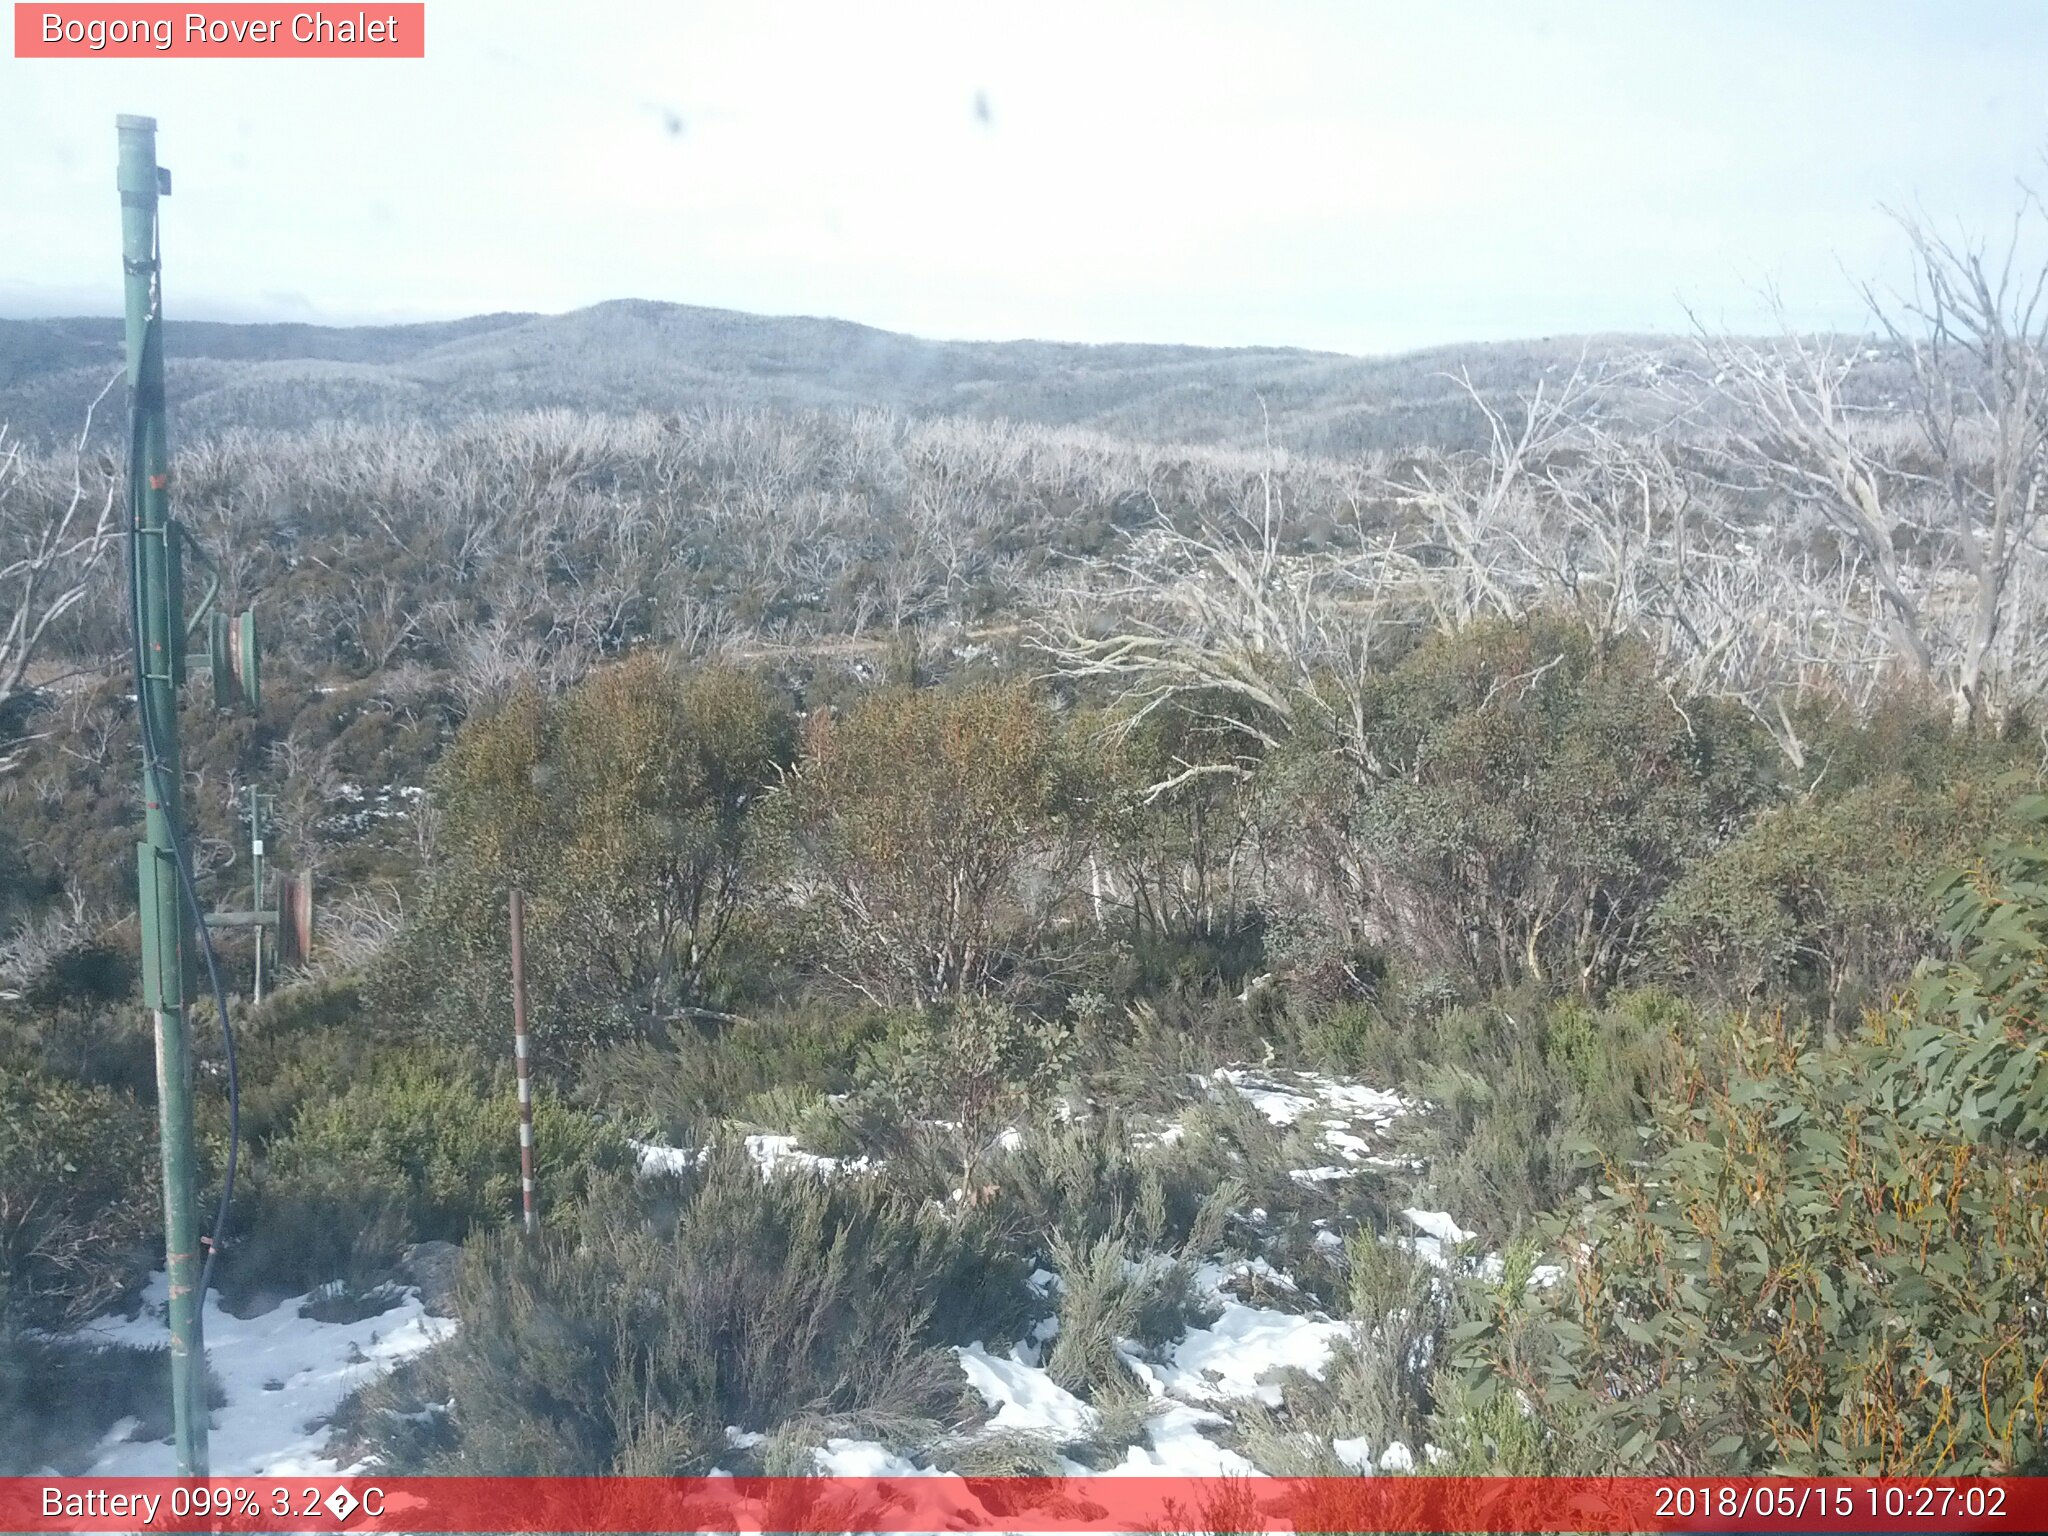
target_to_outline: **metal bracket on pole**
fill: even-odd
[[[251,787],[245,790],[245,814],[250,836],[252,906],[248,909],[215,911],[205,916],[209,928],[249,928],[253,930],[253,1001],[261,1002],[265,975],[265,932],[272,934],[276,957],[280,965],[301,964],[311,955],[314,928],[313,907],[314,878],[311,872],[278,876],[276,905],[265,907],[266,847],[266,813],[274,798]]]
[[[253,608],[233,619],[216,608],[207,615],[209,630],[208,661],[216,708],[226,711],[243,705],[253,712],[261,707],[260,672],[260,651]]]

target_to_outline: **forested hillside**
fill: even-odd
[[[291,1463],[476,1473],[868,1470],[2041,1472],[2048,1404],[2048,814],[2040,604],[2048,589],[2048,370],[2036,321],[1951,249],[1920,237],[1922,270],[1963,297],[1939,324],[1868,339],[1534,346],[1375,362],[1298,354],[926,344],[843,326],[633,306],[362,333],[174,327],[175,506],[271,639],[260,712],[186,711],[187,802],[207,900],[247,891],[240,791],[277,795],[272,861],[319,877],[317,947],[253,1006],[245,936],[222,940],[238,1028],[243,1187],[221,1268],[223,1425],[297,1402]],[[0,407],[20,420],[0,458],[0,1123],[0,1454],[11,1466],[154,1470],[163,1391],[129,1324],[159,1259],[151,1046],[134,985],[136,770],[115,465],[80,428],[114,356],[111,326],[46,321],[1,327]],[[234,1374],[236,1323],[286,1305],[378,1362],[329,1394]],[[506,899],[525,895],[544,1232],[518,1236]],[[202,1136],[210,1179],[224,1167],[228,1108],[217,1018],[200,1006]]]

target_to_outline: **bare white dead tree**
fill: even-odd
[[[1203,776],[1248,776],[1256,757],[1307,731],[1321,731],[1360,771],[1373,772],[1364,724],[1364,687],[1380,626],[1393,616],[1417,567],[1361,540],[1337,551],[1304,552],[1291,535],[1285,493],[1269,461],[1251,495],[1189,533],[1161,513],[1114,558],[1076,564],[1074,577],[1055,593],[1055,613],[1037,626],[1032,641],[1065,677],[1108,681],[1120,695],[1119,727],[1127,729],[1169,705],[1208,718],[1244,744],[1237,760],[1185,762],[1145,790],[1149,799]]]
[[[1914,276],[1910,292],[1885,296],[1866,286],[1864,293],[1886,346],[1791,334],[1765,346],[1701,333],[1710,386],[1734,410],[1725,451],[1732,465],[1816,512],[1845,550],[1883,616],[1890,644],[1909,671],[1948,694],[1959,722],[1985,718],[2040,690],[2048,675],[2014,614],[2038,607],[2048,559],[2043,543],[2044,481],[2048,481],[2048,266],[2037,247],[2048,219],[2029,193],[2003,244],[1939,235],[1917,218],[1898,216],[1911,248]],[[1910,384],[1903,418],[1877,393],[1885,366],[1903,370]]]
[[[1967,580],[1952,679],[1959,715],[1984,715],[2019,659],[2004,642],[2018,636],[2033,663],[2033,632],[2012,622],[2016,605],[2032,608],[2040,598],[2044,483],[2048,472],[2048,261],[2020,262],[2031,213],[2043,212],[2030,191],[2001,253],[1978,243],[1951,242],[1910,216],[1899,220],[1914,248],[1916,284],[1896,315],[1873,299],[1872,309],[1912,368],[1914,413],[1935,461],[1928,499]]]
[[[94,414],[121,375],[115,373],[92,402],[74,450],[70,491],[61,507],[39,515],[21,443],[9,440],[5,426],[0,424],[0,541],[0,641],[0,712],[24,692],[31,663],[53,624],[87,598],[94,570],[115,541],[119,523],[114,516],[119,478],[105,466],[88,467],[86,450]]]
[[[0,1001],[16,1000],[36,986],[68,954],[100,934],[107,925],[106,915],[90,910],[82,896],[74,893],[70,898],[68,910],[53,906],[23,921],[15,930],[0,938]]]
[[[1489,439],[1483,452],[1447,455],[1422,455],[1386,487],[1408,516],[1408,527],[1386,552],[1413,563],[1417,578],[1434,571],[1435,579],[1417,582],[1429,595],[1440,627],[1458,629],[1485,612],[1513,618],[1548,595],[1554,597],[1564,570],[1551,562],[1568,547],[1556,528],[1546,528],[1546,511],[1557,504],[1553,462],[1563,450],[1586,439],[1585,418],[1604,385],[1603,375],[1582,355],[1561,384],[1543,380],[1508,408],[1491,403],[1462,373],[1457,380],[1485,422]]]

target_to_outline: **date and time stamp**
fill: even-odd
[[[1651,1490],[1651,1513],[1659,1523],[1704,1520],[1743,1522],[1755,1520],[1759,1530],[1774,1522],[1867,1520],[1873,1522],[1923,1521],[1930,1532],[1958,1522],[1968,1522],[1971,1528],[2005,1519],[2009,1490],[1998,1484],[1939,1484],[1831,1483],[1821,1478],[1778,1484],[1760,1480],[1735,1483],[1695,1482],[1658,1483]]]

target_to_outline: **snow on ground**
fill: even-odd
[[[1403,1441],[1390,1441],[1376,1459],[1370,1441],[1366,1436],[1333,1440],[1332,1448],[1339,1461],[1361,1475],[1371,1475],[1377,1471],[1401,1473],[1412,1471],[1415,1463],[1413,1452]],[[1424,1448],[1434,1461],[1443,1454],[1434,1446]]]
[[[877,1442],[833,1437],[813,1455],[823,1475],[844,1477],[897,1478],[937,1474],[932,1469],[919,1467],[911,1460],[886,1448]]]
[[[751,1134],[744,1138],[746,1151],[759,1166],[765,1179],[780,1170],[793,1168],[828,1173],[839,1171],[861,1172],[873,1166],[867,1158],[841,1159],[808,1152],[798,1147],[796,1138],[788,1134]],[[685,1149],[652,1142],[632,1141],[642,1175],[679,1174],[703,1163],[710,1156],[710,1148]]]
[[[1315,1097],[1280,1087],[1270,1081],[1259,1082],[1252,1073],[1244,1069],[1222,1068],[1211,1074],[1213,1080],[1233,1087],[1272,1124],[1283,1127],[1290,1126],[1317,1106]]]
[[[1408,1208],[1400,1213],[1405,1219],[1441,1244],[1454,1246],[1471,1240],[1478,1234],[1464,1229],[1447,1213]]]
[[[1117,1351],[1153,1401],[1143,1440],[1106,1474],[1256,1475],[1248,1459],[1215,1443],[1204,1431],[1228,1423],[1216,1406],[1246,1399],[1277,1408],[1284,1400],[1279,1378],[1290,1369],[1318,1377],[1352,1326],[1316,1312],[1285,1311],[1248,1304],[1223,1289],[1228,1279],[1255,1272],[1279,1287],[1295,1291],[1294,1281],[1260,1257],[1231,1266],[1202,1264],[1195,1279],[1219,1315],[1211,1325],[1190,1330],[1161,1356],[1148,1359],[1128,1340]],[[1235,1090],[1275,1127],[1313,1129],[1341,1162],[1289,1171],[1293,1180],[1312,1185],[1351,1179],[1369,1166],[1418,1171],[1421,1160],[1378,1150],[1399,1120],[1428,1107],[1398,1093],[1302,1071],[1227,1067],[1189,1080],[1204,1093]],[[954,1351],[969,1384],[992,1410],[988,1430],[1038,1435],[1057,1443],[1086,1439],[1101,1428],[1098,1411],[1052,1379],[1041,1363],[1044,1346],[1058,1331],[1050,1317],[1003,1354],[976,1343]],[[1494,1277],[1501,1272],[1501,1256],[1459,1251],[1477,1238],[1449,1213],[1409,1207],[1400,1212],[1415,1234],[1388,1238],[1436,1267]],[[842,1475],[909,1475],[927,1470],[879,1442],[833,1438],[815,1456],[821,1472]],[[870,1164],[809,1154],[787,1135],[752,1135],[745,1143],[766,1177],[782,1167],[861,1170]],[[1401,1441],[1377,1449],[1360,1439],[1336,1442],[1338,1458],[1362,1473],[1412,1471],[1416,1457]],[[701,1161],[707,1153],[636,1142],[644,1172],[679,1170]],[[1060,1288],[1059,1276],[1041,1269],[1030,1277],[1033,1291],[1050,1300]],[[1181,1139],[1185,1128],[1175,1121],[1147,1134],[1163,1145]],[[1562,1274],[1555,1266],[1540,1266],[1531,1284],[1552,1284]],[[1342,1248],[1339,1234],[1319,1229],[1318,1246]],[[997,1140],[1008,1151],[1022,1142],[1013,1128]],[[1065,1463],[1072,1475],[1086,1471],[1078,1463]]]
[[[996,1412],[990,1422],[995,1429],[1051,1434],[1062,1439],[1079,1439],[1093,1432],[1100,1421],[1096,1410],[1056,1382],[1034,1362],[1036,1350],[1028,1345],[1013,1349],[1007,1358],[992,1357],[979,1342],[955,1351],[969,1383]]]
[[[1349,1165],[1421,1168],[1419,1160],[1391,1157],[1375,1150],[1374,1137],[1385,1138],[1400,1120],[1426,1106],[1401,1094],[1312,1072],[1266,1068],[1225,1067],[1206,1076],[1190,1075],[1194,1085],[1208,1093],[1220,1086],[1235,1090],[1275,1127],[1292,1128],[1313,1119],[1322,1145],[1341,1157],[1342,1163],[1292,1171],[1292,1176],[1301,1183],[1321,1183],[1345,1178],[1357,1170]],[[1183,1129],[1175,1123],[1158,1134],[1161,1142],[1178,1138]]]
[[[839,1171],[858,1172],[871,1167],[868,1158],[840,1159],[804,1151],[798,1147],[794,1136],[777,1134],[756,1134],[745,1137],[747,1151],[761,1167],[764,1178],[788,1167],[824,1173]]]
[[[1202,1265],[1195,1281],[1222,1313],[1211,1327],[1189,1330],[1162,1361],[1146,1360],[1129,1342],[1119,1345],[1118,1355],[1144,1386],[1153,1403],[1143,1444],[1133,1445],[1106,1475],[1168,1474],[1193,1476],[1256,1475],[1256,1467],[1241,1455],[1217,1445],[1202,1431],[1228,1421],[1207,1404],[1246,1398],[1278,1406],[1282,1392],[1272,1378],[1289,1367],[1318,1376],[1336,1344],[1350,1328],[1318,1314],[1303,1315],[1250,1306],[1222,1292],[1222,1282],[1253,1267],[1269,1274],[1271,1268],[1256,1261],[1242,1266]],[[1050,1332],[1042,1325],[1033,1337],[999,1358],[978,1343],[956,1352],[970,1384],[993,1410],[990,1428],[1038,1434],[1060,1442],[1084,1438],[1100,1426],[1097,1411],[1059,1384],[1040,1366],[1038,1345]]]
[[[632,1141],[631,1144],[639,1160],[639,1170],[642,1175],[682,1175],[702,1163],[708,1154],[708,1148],[693,1150],[648,1142]]]
[[[426,1316],[416,1292],[407,1290],[386,1312],[354,1323],[327,1324],[301,1315],[302,1297],[246,1321],[224,1313],[210,1296],[206,1323],[209,1363],[227,1395],[212,1430],[213,1463],[220,1475],[333,1475],[345,1470],[326,1454],[327,1420],[346,1395],[452,1331],[454,1323]],[[1314,1311],[1284,1311],[1249,1304],[1227,1293],[1225,1282],[1252,1272],[1289,1291],[1295,1283],[1260,1257],[1233,1265],[1203,1264],[1195,1276],[1217,1317],[1148,1359],[1126,1340],[1118,1352],[1153,1400],[1143,1436],[1107,1474],[1254,1475],[1248,1459],[1217,1444],[1207,1432],[1228,1422],[1217,1408],[1235,1400],[1281,1405],[1280,1376],[1293,1369],[1318,1377],[1351,1326]],[[1340,1163],[1292,1171],[1294,1179],[1311,1184],[1346,1179],[1373,1165],[1409,1166],[1374,1149],[1396,1121],[1425,1107],[1398,1094],[1303,1072],[1226,1068],[1194,1081],[1206,1091],[1234,1089],[1276,1126],[1313,1126]],[[1100,1432],[1098,1411],[1052,1379],[1041,1362],[1058,1322],[1046,1317],[1026,1337],[999,1354],[977,1342],[955,1352],[967,1381],[992,1410],[988,1429],[1072,1442]],[[1437,1266],[1498,1274],[1500,1257],[1457,1252],[1476,1237],[1446,1212],[1409,1208],[1401,1213],[1415,1234],[1392,1239]],[[836,1475],[903,1476],[929,1471],[879,1442],[839,1438],[815,1453],[819,1471]],[[857,1172],[871,1166],[866,1159],[837,1159],[805,1151],[788,1134],[746,1136],[745,1147],[766,1178],[783,1169]],[[102,1475],[168,1475],[175,1464],[170,1445],[127,1441],[130,1421],[110,1431],[92,1471]],[[156,1276],[137,1319],[105,1318],[80,1331],[80,1341],[162,1346],[165,1284]],[[1338,1458],[1362,1472],[1411,1470],[1416,1457],[1399,1441],[1376,1449],[1361,1439],[1336,1442]],[[635,1142],[643,1173],[679,1172],[700,1164],[709,1151]],[[1031,1288],[1050,1303],[1062,1288],[1059,1276],[1042,1269],[1031,1276]],[[1541,1265],[1531,1284],[1555,1284],[1562,1271]],[[727,1440],[738,1449],[762,1439],[731,1430]],[[1342,1247],[1338,1233],[1318,1229],[1317,1245]],[[1155,1133],[1162,1142],[1180,1137],[1177,1123]]]
[[[1317,1316],[1282,1312],[1225,1299],[1222,1316],[1210,1327],[1190,1330],[1172,1349],[1168,1366],[1148,1369],[1147,1373],[1166,1394],[1196,1402],[1252,1398],[1272,1407],[1282,1402],[1281,1388],[1271,1379],[1290,1367],[1319,1377],[1332,1349],[1350,1333],[1349,1325]]]
[[[1314,1184],[1345,1179],[1351,1176],[1351,1171],[1342,1167],[1330,1166],[1320,1166],[1313,1168],[1290,1170],[1290,1177],[1299,1183]]]
[[[1205,1426],[1225,1423],[1222,1415],[1168,1399],[1154,1414],[1148,1423],[1147,1444],[1129,1447],[1123,1460],[1108,1471],[1113,1475],[1258,1476],[1258,1468],[1239,1453],[1223,1448],[1201,1433]]]
[[[1206,1080],[1234,1087],[1273,1124],[1288,1127],[1319,1106],[1329,1112],[1340,1112],[1350,1120],[1363,1120],[1383,1131],[1399,1118],[1422,1106],[1402,1094],[1306,1071],[1219,1068]],[[1322,1124],[1342,1127],[1346,1122],[1326,1119]]]
[[[341,1475],[348,1471],[325,1454],[328,1418],[347,1395],[453,1331],[454,1322],[426,1315],[416,1290],[404,1290],[390,1310],[352,1323],[326,1323],[300,1314],[313,1295],[290,1299],[257,1316],[242,1320],[220,1309],[216,1295],[207,1296],[204,1326],[208,1366],[225,1394],[225,1404],[211,1414],[210,1451],[214,1475]],[[88,1323],[71,1336],[80,1342],[160,1349],[167,1344],[167,1278],[159,1271],[144,1290],[142,1309],[134,1319],[112,1316]],[[129,1419],[110,1431],[91,1470],[94,1475],[175,1475],[175,1454],[171,1444],[125,1440],[135,1424]]]
[[[1325,1128],[1324,1143],[1340,1153],[1349,1161],[1359,1161],[1371,1152],[1371,1144],[1363,1138],[1350,1134],[1346,1128],[1348,1122],[1341,1120],[1326,1120],[1321,1123]]]

